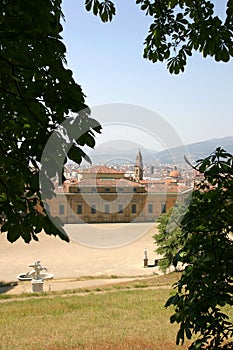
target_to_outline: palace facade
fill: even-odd
[[[109,167],[101,165],[92,167],[79,173],[78,179],[74,179],[65,185],[62,191],[57,191],[56,196],[53,200],[49,201],[49,209],[52,216],[57,216],[65,223],[104,223],[110,222],[114,223],[119,222],[145,222],[154,221],[162,214],[174,206],[176,202],[185,203],[188,199],[192,191],[192,187],[184,187],[180,188],[177,183],[178,177],[178,172],[174,170],[169,179],[161,180],[143,180],[143,164],[140,149],[137,154],[136,163],[134,169],[134,176],[131,178],[126,178],[125,173]]]

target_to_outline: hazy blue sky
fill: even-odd
[[[164,63],[153,64],[143,58],[143,43],[150,21],[136,4],[134,0],[115,1],[117,8],[117,15],[111,23],[103,24],[100,19],[84,10],[84,0],[63,0],[63,10],[66,19],[63,36],[67,49],[68,66],[73,70],[75,79],[82,87],[87,97],[86,102],[91,107],[108,103],[126,103],[138,105],[151,109],[167,120],[175,128],[185,144],[216,137],[233,136],[233,128],[232,114],[233,108],[233,61],[227,63],[217,63],[212,59],[205,59],[198,53],[191,58],[184,73],[177,76],[169,74]],[[216,1],[219,5],[218,11],[222,14],[225,1]]]

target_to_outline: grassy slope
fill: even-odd
[[[163,308],[164,302],[172,291],[166,290],[138,290],[116,291],[115,293],[93,294],[82,296],[75,295],[66,297],[57,296],[53,298],[30,299],[22,301],[2,304],[0,325],[1,333],[1,349],[31,349],[48,349],[52,350],[63,349],[120,349],[124,350],[131,349],[159,349],[177,349],[173,346],[176,331],[174,326],[169,325],[169,317],[170,311]]]
[[[72,295],[54,295],[51,299],[49,295],[37,299],[29,297],[25,299],[10,300],[0,304],[0,350],[79,350],[83,349],[88,350],[170,350],[187,349],[187,345],[181,347],[175,346],[175,340],[177,328],[169,323],[169,317],[173,311],[164,309],[164,304],[167,299],[174,291],[170,286],[178,277],[175,273],[168,276],[148,278],[144,281],[134,282],[117,286],[109,287],[107,289],[101,288],[105,293],[94,293],[96,290],[83,295],[74,292]],[[155,287],[168,285],[167,289],[144,289],[149,286]]]
[[[15,349],[20,350],[37,350],[41,349],[54,350],[82,349],[89,350],[106,350],[110,349],[121,350],[137,350],[154,349],[163,350],[179,349],[174,344],[176,328],[168,323],[171,310],[165,310],[163,306],[166,300],[173,291],[169,287],[165,290],[145,290],[144,288],[149,286],[170,285],[178,278],[174,275],[167,277],[153,277],[143,281],[126,283],[100,290],[107,292],[97,294],[90,292],[82,297],[77,293],[70,296],[56,295],[52,298],[46,296],[42,298],[30,298],[14,300],[1,304],[0,331],[1,342],[0,349],[5,350]],[[115,291],[112,293],[107,293],[110,289]]]

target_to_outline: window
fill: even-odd
[[[105,207],[105,214],[108,214],[109,212],[109,204],[106,204]]]
[[[110,188],[105,188],[104,191],[106,192],[110,192]]]
[[[118,207],[118,212],[119,214],[123,214],[123,204],[119,204]]]
[[[82,206],[83,205],[79,204],[77,206],[77,214],[82,214]]]
[[[136,214],[136,204],[132,204],[131,208],[131,212],[132,214]]]
[[[151,213],[149,214],[153,213],[153,204],[148,204],[148,213]]]
[[[137,188],[135,186],[133,189],[133,192],[137,192]]]
[[[94,204],[92,204],[91,209],[91,214],[96,214],[96,205]]]
[[[60,215],[64,215],[65,209],[64,205],[62,204],[60,204],[59,207],[59,213]]]
[[[162,203],[161,206],[161,213],[166,213],[166,203]]]

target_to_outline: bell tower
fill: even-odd
[[[142,155],[140,150],[139,148],[138,153],[136,157],[136,163],[134,167],[134,173],[135,181],[138,182],[142,180],[143,180],[143,166]]]

